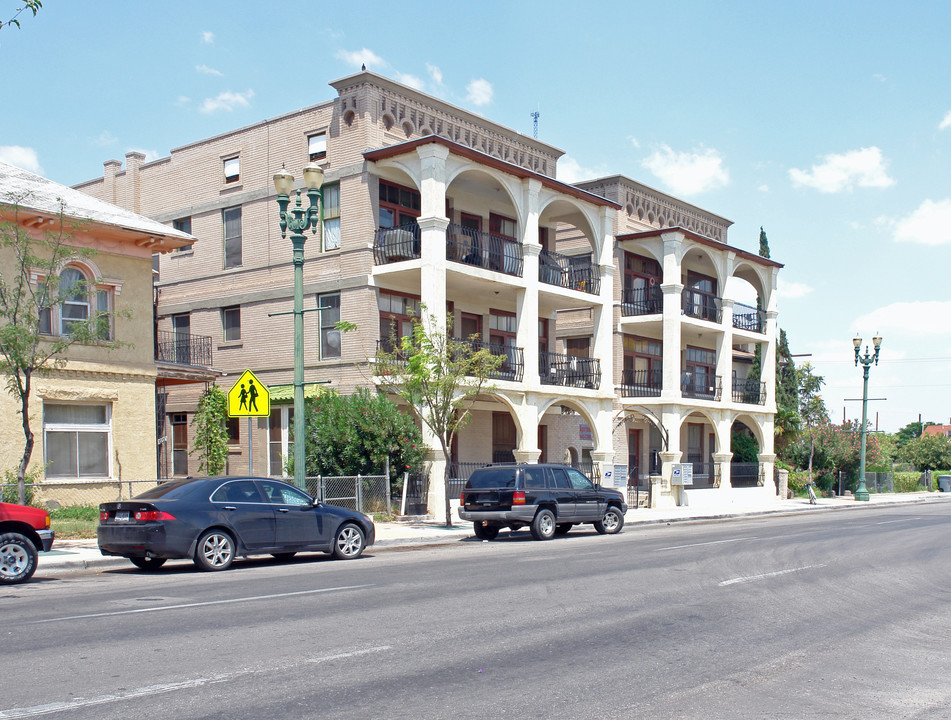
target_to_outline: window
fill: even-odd
[[[420,193],[414,189],[397,185],[381,180],[379,184],[379,227],[384,229],[400,227],[406,225],[414,225],[421,212],[421,202]]]
[[[188,436],[187,415],[184,413],[176,413],[171,415],[172,437],[172,474],[175,476],[188,476]]]
[[[340,191],[339,184],[335,183],[326,186],[322,189],[323,211],[323,250],[330,250],[339,249],[341,244],[340,229]]]
[[[259,482],[263,488],[268,500],[272,503],[282,505],[287,505],[299,507],[310,507],[313,503],[310,497],[299,491],[284,484],[273,481],[263,480]]]
[[[191,217],[174,220],[172,224],[174,229],[187,234],[192,234],[192,226]],[[191,245],[187,245],[176,249],[174,252],[182,252],[191,251],[194,247]]]
[[[242,266],[242,211],[241,207],[223,209],[224,258],[224,269]]]
[[[314,161],[322,159],[326,157],[327,141],[326,133],[322,132],[308,136],[308,146],[309,160]]]
[[[71,328],[75,325],[87,321],[89,317],[90,307],[88,296],[85,289],[86,278],[79,270],[73,267],[67,267],[60,274],[60,294],[62,298],[60,335],[69,335]]]
[[[582,338],[567,338],[565,342],[566,346],[566,354],[579,357],[590,357],[590,338],[586,337]]]
[[[510,377],[517,371],[519,360],[516,344],[517,320],[516,314],[498,310],[490,309],[489,326],[489,342],[494,346],[489,349],[494,354],[504,354],[504,360],[498,371],[503,377]]]
[[[47,465],[46,476],[50,478],[110,478],[111,438],[111,406],[107,404],[88,405],[44,403],[43,412],[45,461]]]
[[[240,417],[228,417],[226,420],[226,427],[228,438],[226,443],[230,446],[236,446],[240,444]]]
[[[46,301],[59,301],[38,307],[39,333],[50,335],[66,336],[73,332],[73,328],[91,323],[90,329],[99,340],[113,340],[113,297],[116,286],[106,285],[97,285],[87,277],[83,271],[74,266],[67,266],[59,274],[57,283],[50,287],[37,289],[38,297],[46,296]]]
[[[290,456],[293,450],[291,426],[291,407],[273,407],[269,416],[268,439],[268,475],[274,477],[283,477],[287,476],[285,469],[285,459]]]
[[[490,216],[490,233],[494,235],[498,235],[511,240],[516,240],[516,224],[514,220],[492,213]]]
[[[623,363],[622,384],[627,387],[627,392],[635,392],[639,394],[659,394],[662,386],[662,343],[657,340],[629,335],[623,335]]]
[[[223,338],[225,342],[236,341],[241,339],[241,326],[240,305],[231,307],[223,308],[221,312],[222,316]]]
[[[394,331],[397,338],[411,336],[413,319],[420,317],[420,302],[419,298],[388,293],[380,291],[378,305],[380,313],[380,340],[385,349],[392,351],[397,349],[390,346],[390,336]]]
[[[238,156],[224,160],[224,174],[226,183],[233,183],[238,181],[240,177],[240,160]]]
[[[340,293],[332,293],[328,294],[318,295],[318,307],[320,311],[320,337],[319,358],[324,359],[341,357],[341,332],[334,327],[340,320]]]

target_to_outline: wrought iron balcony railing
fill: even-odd
[[[212,368],[212,338],[208,336],[195,335],[168,331],[157,331],[155,341],[155,361],[173,363],[198,367]]]
[[[447,260],[460,263],[481,267],[514,276],[521,277],[523,273],[523,254],[521,244],[511,239],[450,223],[446,232]]]
[[[681,390],[684,397],[698,399],[702,399],[718,401],[721,399],[722,387],[721,376],[717,375],[700,374],[688,372],[682,374]]]
[[[545,352],[539,352],[539,368],[540,380],[541,384],[583,388],[596,388],[600,386],[601,376],[600,361],[596,358],[591,358]]]
[[[474,352],[486,348],[493,356],[501,356],[503,360],[500,366],[488,376],[494,379],[506,380],[521,382],[524,376],[524,353],[523,348],[514,346],[467,339],[455,338],[455,342],[467,344]]]
[[[764,405],[766,400],[766,383],[761,381],[750,379],[734,379],[732,385],[732,397],[734,402]]]
[[[542,249],[539,259],[539,282],[598,295],[600,291],[600,274],[597,267],[588,260],[579,262],[568,256]]]
[[[733,327],[739,329],[760,333],[766,333],[766,325],[765,312],[754,307],[738,303],[734,305],[733,318]]]
[[[634,288],[622,290],[621,316],[637,316],[653,314],[659,314],[663,312],[663,294],[660,286],[655,285],[645,288]]]
[[[721,298],[709,293],[691,288],[685,288],[682,292],[682,310],[687,316],[719,323],[722,319]]]
[[[657,397],[661,395],[663,380],[662,369],[638,370],[626,369],[622,371],[621,393],[622,397]]]
[[[376,231],[374,242],[374,257],[376,265],[381,265],[420,257],[420,228],[415,222],[403,225],[397,228],[381,228]]]

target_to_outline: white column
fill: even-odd
[[[722,391],[720,401],[726,406],[733,402],[733,385],[732,378],[733,356],[733,313],[734,301],[729,299],[722,299],[722,321],[716,347],[717,355],[716,373],[720,379]]]
[[[522,230],[523,276],[525,283],[525,289],[516,292],[517,320],[516,345],[522,348],[524,353],[524,375],[523,382],[532,387],[537,387],[539,383],[538,368],[538,287],[540,246],[539,241],[539,197],[542,187],[541,182],[535,179],[525,179],[522,184],[523,193],[521,210],[524,218],[524,226]]]
[[[420,165],[421,214],[418,221],[421,237],[421,283],[420,287],[421,303],[426,306],[422,313],[424,321],[438,332],[445,332],[447,303],[446,288],[446,231],[449,221],[445,216],[446,186],[446,174],[445,163],[449,153],[448,148],[434,143],[417,147]]]
[[[664,233],[663,277],[661,287],[663,294],[663,382],[662,397],[669,402],[678,402],[682,396],[681,385],[681,336],[682,292],[684,287],[681,281],[681,273],[679,251],[682,245],[683,237],[682,232]]]

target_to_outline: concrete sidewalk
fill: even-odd
[[[834,511],[858,511],[886,506],[911,506],[915,504],[951,501],[951,494],[922,492],[894,494],[889,493],[871,494],[869,502],[858,502],[850,497],[821,498],[816,506],[810,505],[806,499],[777,500],[748,505],[738,505],[713,509],[700,509],[687,506],[655,509],[630,509],[624,518],[627,527],[643,525],[693,521],[708,521],[732,518]],[[380,522],[376,524],[376,541],[370,551],[375,552],[395,548],[422,547],[456,542],[473,537],[472,525],[456,520],[453,527],[447,528],[443,522],[433,520],[409,522]],[[129,561],[123,558],[101,556],[95,540],[57,540],[50,552],[40,553],[37,576],[50,572],[76,571],[117,567],[130,567]]]

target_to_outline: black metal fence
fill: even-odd
[[[662,369],[636,370],[631,369],[622,370],[621,393],[622,397],[656,397],[661,395],[663,382],[663,374]]]
[[[763,478],[761,465],[757,462],[749,462],[743,463],[737,462],[730,465],[731,486],[735,488],[746,488],[755,487],[763,484]]]
[[[766,401],[766,383],[755,379],[734,379],[732,385],[732,393],[733,401],[749,404],[758,404],[763,405]]]
[[[403,225],[397,228],[381,228],[376,231],[374,242],[374,258],[377,265],[387,264],[420,257],[420,228],[415,222]]]
[[[621,312],[622,316],[636,316],[663,313],[663,294],[660,286],[654,285],[644,288],[632,288],[623,290],[622,297]]]
[[[539,282],[598,295],[600,291],[600,274],[597,266],[588,259],[580,259],[547,250],[542,250],[539,259]]]
[[[722,387],[721,376],[686,372],[682,374],[682,383],[681,388],[683,396],[689,398],[719,401],[721,397]]]
[[[539,352],[539,368],[540,380],[542,384],[582,388],[596,388],[600,386],[601,378],[600,361],[596,358],[589,358],[572,355]]]
[[[155,337],[155,359],[160,362],[166,362],[199,367],[212,367],[212,337],[206,336],[158,330]]]
[[[719,323],[722,319],[722,299],[710,293],[690,288],[685,288],[682,292],[682,310],[687,316]]]
[[[447,229],[446,240],[447,260],[492,270],[519,277],[523,275],[523,251],[521,243],[508,238],[455,224],[450,224]]]
[[[760,333],[766,333],[766,320],[764,311],[744,304],[736,303],[734,306],[732,323],[734,328]]]

